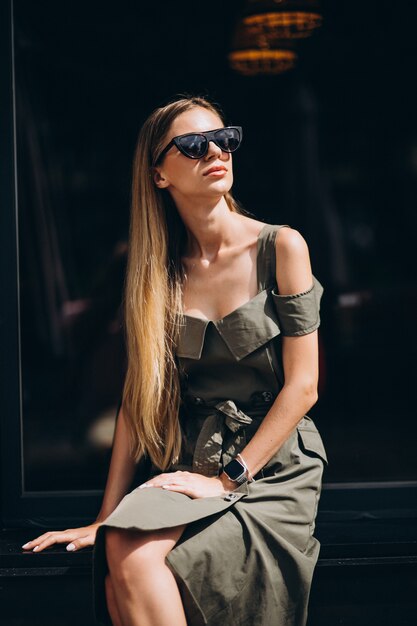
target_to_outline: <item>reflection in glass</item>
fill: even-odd
[[[53,42],[31,27],[26,5],[21,17],[17,12],[16,67],[18,153],[19,241],[23,433],[24,455],[24,484],[27,491],[86,489],[103,489],[107,470],[117,408],[123,384],[125,361],[121,309],[121,301],[126,259],[125,229],[127,225],[127,211],[121,211],[113,193],[111,178],[105,178],[107,154],[98,140],[100,117],[89,119],[86,104],[79,102],[86,78],[66,66],[63,54],[45,62]]]

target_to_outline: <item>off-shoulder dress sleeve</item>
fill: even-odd
[[[276,286],[272,290],[272,298],[276,312],[278,317],[282,335],[287,336],[295,336],[304,335],[312,332],[318,328],[320,324],[320,302],[324,289],[318,279],[313,276],[313,284],[311,288],[306,291],[295,294],[283,295],[278,294]]]

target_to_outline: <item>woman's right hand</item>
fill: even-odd
[[[32,540],[26,543],[21,547],[25,550],[31,550],[35,552],[39,552],[57,543],[64,543],[68,542],[66,549],[69,551],[75,551],[89,546],[94,545],[98,527],[101,525],[101,522],[95,522],[87,526],[73,529],[69,529],[62,531],[53,531],[47,532]]]

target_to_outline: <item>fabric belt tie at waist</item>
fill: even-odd
[[[243,427],[251,424],[253,419],[237,407],[234,401],[226,400],[218,403],[212,407],[204,406],[204,411],[208,413],[197,439],[193,459],[193,470],[206,476],[218,476],[221,463],[222,454],[227,454],[231,459],[246,446]],[[228,431],[237,435],[224,447],[224,440]],[[197,412],[201,413],[202,407],[198,407]]]

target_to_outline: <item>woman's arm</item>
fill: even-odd
[[[126,494],[132,482],[136,468],[136,463],[129,454],[129,436],[122,404],[118,416],[113,441],[111,458],[108,475],[101,508],[97,516],[96,521],[103,521],[117,506],[122,499]]]
[[[300,420],[317,401],[317,379],[315,375],[317,367],[317,330],[307,335],[295,337],[283,337],[283,354],[285,378],[285,383],[267,414],[264,418],[250,441],[241,452],[251,474],[255,475],[270,459],[279,449],[295,428]],[[225,487],[230,488],[232,484],[225,475],[220,476]]]
[[[295,428],[300,420],[317,401],[318,369],[318,343],[317,330],[305,335],[292,337],[282,337],[282,353],[285,382],[275,401],[250,441],[241,453],[252,475],[256,474],[278,450]],[[313,283],[308,247],[304,239],[298,231],[290,228],[285,228],[278,231],[276,241],[276,278],[280,295],[300,293],[309,289]],[[231,483],[223,473],[221,478],[224,485],[230,489]]]
[[[94,544],[97,530],[106,517],[112,513],[127,492],[133,479],[136,467],[136,463],[129,454],[129,447],[128,432],[122,407],[118,415],[113,441],[111,460],[105,489],[101,508],[95,522],[87,526],[76,528],[70,528],[63,531],[50,531],[39,536],[23,545],[22,548],[39,552],[57,543],[67,543],[67,550],[77,550]]]

